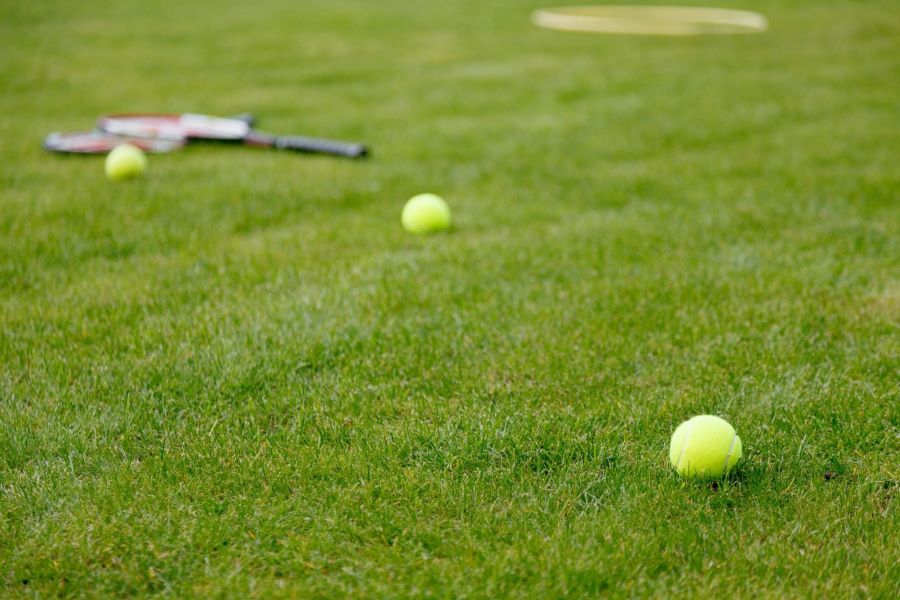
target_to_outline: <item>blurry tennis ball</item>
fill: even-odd
[[[401,220],[403,226],[407,231],[418,234],[425,234],[449,229],[451,224],[451,216],[449,207],[443,199],[435,194],[425,193],[414,196],[406,203],[402,211]]]
[[[732,469],[742,456],[742,442],[732,426],[726,421],[716,416],[708,415],[700,415],[687,420],[677,428],[672,436],[669,455],[672,465],[681,476],[703,479],[720,477],[726,474]]]
[[[145,154],[139,147],[126,143],[116,147],[107,155],[105,163],[105,172],[107,177],[113,181],[117,181],[134,178],[143,175],[146,169],[147,163],[147,159]]]

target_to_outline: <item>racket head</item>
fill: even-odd
[[[136,138],[117,135],[102,131],[85,131],[83,132],[55,132],[50,134],[44,139],[43,146],[47,151],[72,154],[106,154],[119,145],[126,143],[132,144],[149,153],[163,153],[181,148],[184,144],[184,140],[170,140],[146,138]]]
[[[181,114],[131,113],[102,115],[97,122],[98,128],[109,133],[137,138],[147,138],[178,141],[194,139],[232,141],[239,141],[245,138],[251,129],[248,121],[240,118],[218,117],[189,113]]]
[[[769,26],[764,15],[748,11],[714,8],[677,6],[613,5],[592,6],[571,6],[539,9],[531,15],[533,23],[543,28],[594,33],[675,36],[746,34],[764,32]]]

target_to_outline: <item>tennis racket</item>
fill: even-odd
[[[75,132],[55,132],[50,134],[44,139],[43,146],[46,150],[63,153],[86,154],[106,154],[119,145],[127,143],[137,146],[146,152],[157,153],[169,152],[183,147],[187,139],[169,139],[120,135],[99,130]],[[251,113],[237,114],[232,119],[240,120],[251,126],[255,119]]]
[[[538,26],[551,29],[600,33],[647,35],[663,35],[684,36],[710,34],[744,34],[767,31],[768,23],[764,15],[746,11],[725,9],[675,6],[624,6],[602,5],[547,8],[533,12],[532,21]]]
[[[179,115],[157,114],[113,114],[100,117],[97,122],[98,129],[113,134],[130,138],[162,140],[187,143],[195,141],[217,141],[242,143],[247,145],[355,158],[367,156],[367,149],[364,144],[300,136],[275,135],[254,130],[249,123],[240,119],[187,113]]]
[[[185,145],[184,141],[165,140],[127,137],[100,131],[86,131],[82,132],[55,132],[48,135],[43,142],[43,147],[47,150],[60,153],[81,154],[106,154],[120,144],[129,143],[136,146],[149,153],[163,153],[178,149]]]

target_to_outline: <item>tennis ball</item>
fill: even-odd
[[[117,181],[128,179],[140,176],[146,171],[147,161],[146,156],[142,150],[136,146],[126,143],[115,147],[106,157],[105,166],[105,171],[106,175],[110,180]]]
[[[414,196],[406,203],[402,211],[401,220],[403,226],[407,231],[418,234],[426,234],[449,229],[451,224],[450,209],[444,200],[435,194],[425,193]]]
[[[720,477],[730,471],[742,456],[742,442],[732,426],[726,421],[716,416],[708,415],[700,415],[687,420],[677,428],[672,436],[669,456],[672,464],[677,472],[683,476],[703,479]]]

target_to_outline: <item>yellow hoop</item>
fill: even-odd
[[[756,33],[766,31],[768,27],[767,19],[763,15],[747,11],[713,8],[663,6],[577,6],[540,9],[532,14],[532,23],[545,28],[572,31],[619,34],[684,36],[709,34],[714,35]]]

